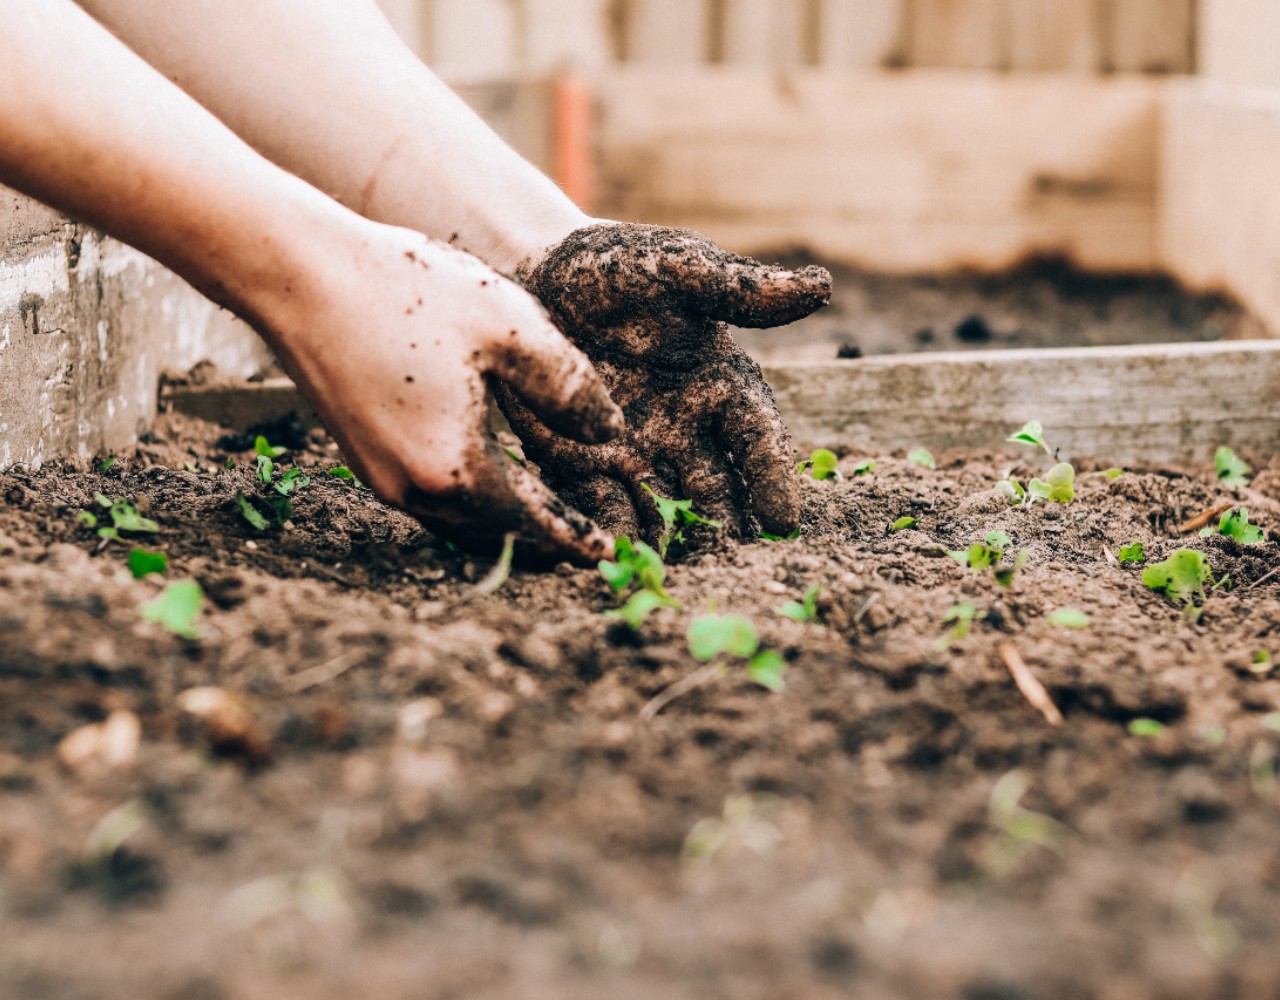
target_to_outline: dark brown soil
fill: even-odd
[[[823,260],[834,279],[831,305],[808,318],[776,331],[740,331],[736,337],[761,362],[813,360],[915,352],[1082,346],[1243,339],[1268,335],[1258,321],[1231,299],[1215,294],[1193,295],[1168,276],[1084,273],[1057,259],[1035,259],[1015,270],[993,274],[887,275]],[[812,263],[812,254],[780,254],[792,267]]]
[[[9,998],[642,998],[1273,999],[1280,994],[1280,678],[1253,657],[1280,648],[1278,545],[1193,539],[1230,583],[1210,595],[1196,625],[1114,559],[1120,545],[1140,539],[1156,559],[1183,545],[1173,526],[1226,498],[1207,468],[1082,475],[1075,503],[1010,509],[991,489],[1010,461],[994,454],[941,455],[935,472],[883,454],[870,474],[804,487],[802,539],[741,545],[709,538],[670,570],[670,589],[686,609],[658,611],[638,635],[600,614],[617,603],[596,571],[518,572],[493,596],[475,592],[476,566],[350,484],[318,474],[286,527],[257,532],[237,514],[236,491],[257,495],[248,453],[228,472],[216,430],[169,421],[154,441],[104,472],[84,463],[0,474],[0,995]],[[198,579],[208,596],[198,642],[177,638],[138,616],[161,585],[124,573],[126,546],[102,546],[74,513],[94,506],[94,491],[131,498],[159,523],[172,577]],[[636,718],[648,699],[696,669],[684,632],[709,603],[753,618],[765,642],[790,662],[783,694],[753,686],[739,669],[675,701],[647,725]],[[1000,528],[1031,558],[1009,591],[939,555]],[[113,714],[141,720],[141,746],[115,763],[60,740]],[[1004,642],[1017,649],[1066,717],[1054,728],[1020,695],[996,650]],[[1242,501],[1267,529],[1280,529],[1280,465],[1260,467]],[[210,724],[180,710],[180,694],[203,685],[233,693]],[[772,610],[817,583],[823,625],[797,625]],[[980,609],[970,637],[939,652],[946,611],[964,600]],[[296,441],[295,461],[314,472],[336,463],[321,438]],[[1051,626],[1046,614],[1070,606],[1090,616],[1083,631]],[[1131,735],[1135,718],[1164,723],[1156,736]],[[919,524],[891,535],[888,524],[909,513]],[[1028,451],[1021,475],[1042,469]]]

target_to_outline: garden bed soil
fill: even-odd
[[[1249,339],[1268,336],[1261,322],[1229,297],[1218,294],[1194,294],[1166,275],[1086,273],[1057,258],[1032,258],[1018,268],[999,273],[953,272],[934,275],[895,275],[870,271],[833,261],[820,261],[834,276],[831,306],[780,330],[739,332],[738,338],[761,362],[816,361],[888,354],[1009,348],[1076,347]],[[811,253],[795,252],[767,255],[797,267],[814,263]]]
[[[1113,480],[1083,458],[1075,503],[1011,508],[991,487],[1011,467],[1025,479],[1045,462],[976,451],[939,455],[936,471],[847,443],[841,483],[805,482],[802,538],[744,544],[704,536],[670,569],[669,588],[685,609],[657,611],[638,634],[601,614],[618,603],[595,570],[518,571],[493,595],[474,587],[489,566],[456,553],[352,484],[320,474],[337,459],[319,431],[286,443],[313,478],[284,529],[254,530],[237,511],[236,492],[258,495],[248,443],[196,422],[169,417],[140,449],[102,472],[96,460],[0,473],[0,992],[7,998],[309,998],[744,998],[1272,1000],[1280,993],[1280,677],[1255,655],[1280,651],[1278,545],[1192,538],[1227,584],[1211,594],[1196,625],[1115,558],[1122,545],[1140,540],[1154,560],[1187,543],[1174,526],[1225,500],[1239,500],[1266,529],[1280,531],[1280,467],[1256,455],[1253,485],[1236,496],[1218,486],[1211,467],[1133,469]],[[162,527],[151,543],[169,553],[171,578],[198,580],[207,595],[198,641],[176,637],[138,615],[162,585],[125,573],[126,545],[105,545],[75,517],[100,493],[129,498]],[[783,693],[764,691],[736,668],[640,722],[646,702],[699,667],[686,650],[686,628],[708,606],[748,615],[789,664]],[[945,556],[997,528],[1031,558],[1007,591]],[[1018,691],[1000,647],[1013,647],[1065,717],[1055,727]],[[796,624],[772,610],[816,584],[822,624]],[[970,637],[940,649],[948,609],[967,601],[978,608]],[[220,688],[213,717],[182,710],[198,687]],[[1068,606],[1088,614],[1087,629],[1054,627],[1046,616]],[[917,525],[891,534],[889,524],[907,514]]]

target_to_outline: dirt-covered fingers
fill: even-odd
[[[597,443],[613,439],[622,431],[624,424],[622,412],[614,403],[598,373],[586,355],[576,348],[540,313],[534,314],[532,308],[519,325],[490,337],[480,356],[486,371],[503,382],[508,394],[519,398],[533,414],[555,432],[582,442]]]
[[[468,477],[462,484],[446,492],[432,493],[412,487],[404,507],[448,540],[468,549],[491,548],[510,532],[543,557],[572,561],[580,565],[593,565],[612,552],[612,538],[581,513],[567,505],[530,472],[515,463],[497,447],[488,445],[469,462]]]
[[[641,531],[636,506],[630,491],[621,481],[605,475],[596,475],[583,478],[571,485],[560,484],[560,492],[566,501],[579,510],[586,512],[606,531],[616,536],[636,537]]]
[[[724,530],[740,538],[746,531],[746,520],[741,500],[741,480],[724,459],[721,448],[714,451],[692,452],[682,460],[684,498],[692,500],[695,512],[718,522]]]
[[[828,303],[831,295],[831,276],[825,269],[814,266],[793,270],[725,253],[719,262],[703,257],[699,262],[700,272],[691,272],[689,290],[691,305],[710,318],[746,328],[767,328],[784,325],[805,317]]]
[[[749,506],[765,531],[773,534],[788,535],[798,527],[800,508],[800,482],[794,471],[795,453],[790,434],[778,413],[771,392],[761,381],[725,407],[721,417],[721,431],[726,447],[733,457],[745,483]]]

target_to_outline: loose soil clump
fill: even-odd
[[[1140,998],[1273,997],[1280,988],[1280,674],[1259,653],[1280,654],[1278,544],[1178,536],[1177,524],[1228,499],[1268,530],[1280,530],[1280,465],[1258,466],[1251,486],[1233,495],[1205,468],[1136,468],[1113,480],[1081,459],[1074,503],[1011,507],[992,487],[1011,470],[1024,482],[1043,465],[990,453],[939,454],[936,469],[844,448],[841,482],[802,482],[802,537],[742,544],[705,533],[670,568],[667,587],[685,608],[657,610],[639,633],[601,614],[619,602],[595,570],[518,571],[494,594],[474,586],[488,569],[327,470],[337,461],[322,435],[299,436],[285,458],[313,476],[284,527],[251,528],[235,496],[262,495],[250,452],[211,426],[171,418],[131,457],[0,473],[0,995],[18,998],[599,998]],[[207,595],[198,639],[181,639],[138,615],[163,584],[127,574],[127,545],[104,543],[75,517],[98,493],[127,499],[161,527],[143,543],[168,554],[170,579],[196,579]],[[684,635],[708,604],[747,616],[788,663],[785,692],[770,694],[738,669],[675,700],[647,724],[637,719],[648,700],[697,669]],[[1194,625],[1115,555],[1136,540],[1155,561],[1188,544],[1205,551],[1219,580]],[[997,529],[1030,558],[1007,589],[947,557]],[[1065,718],[1054,727],[1019,693],[999,650],[1013,646]],[[821,624],[799,624],[773,612],[816,584]],[[970,635],[948,643],[947,610],[964,602],[976,608]],[[1053,626],[1048,615],[1065,607],[1086,613],[1087,629]]]

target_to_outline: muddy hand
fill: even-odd
[[[294,302],[286,321],[271,323],[268,331],[279,356],[340,444],[352,468],[381,497],[415,515],[442,538],[469,548],[490,548],[512,531],[543,555],[590,565],[611,550],[613,540],[495,446],[488,434],[488,385],[499,380],[548,426],[581,442],[605,442],[619,434],[622,418],[588,359],[552,326],[541,307],[526,292],[473,257],[405,230],[367,225],[353,248],[316,267],[322,278]]]
[[[609,444],[585,448],[554,433],[506,386],[498,394],[505,413],[549,485],[569,503],[591,513],[610,531],[654,535],[660,527],[655,506],[640,487],[645,483],[665,496],[693,499],[696,509],[742,536],[757,529],[785,535],[798,525],[799,497],[792,443],[759,368],[733,340],[725,324],[756,328],[780,326],[806,316],[830,300],[830,275],[818,267],[793,271],[729,254],[692,231],[621,223],[602,223],[578,230],[517,276],[546,307],[558,327],[591,358],[626,417],[625,434]]]

